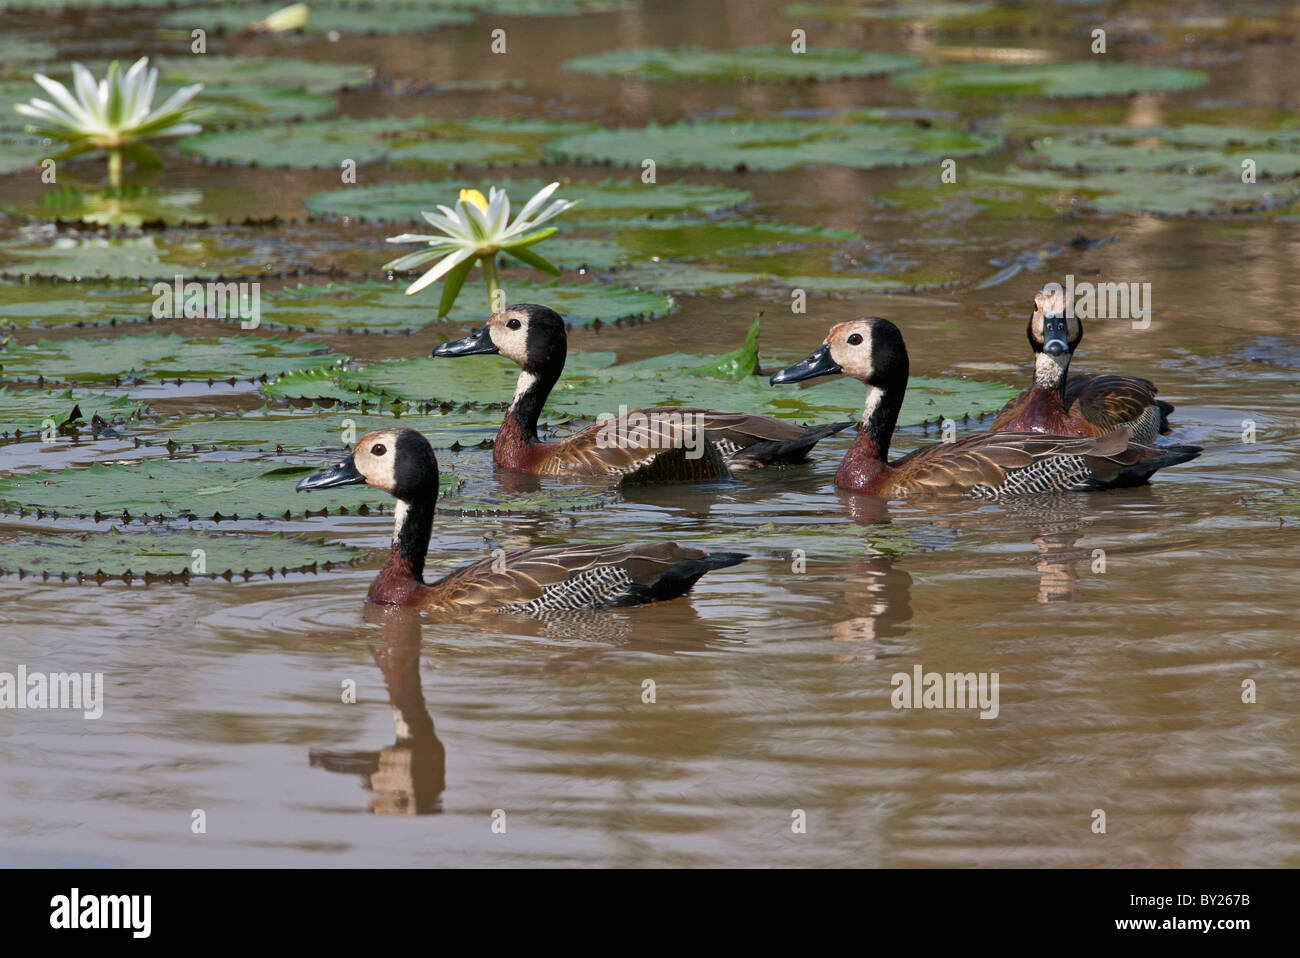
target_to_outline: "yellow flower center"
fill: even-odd
[[[459,202],[475,205],[480,211],[486,212],[488,208],[488,202],[481,192],[475,189],[461,189],[459,196]]]

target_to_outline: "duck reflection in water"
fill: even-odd
[[[858,570],[845,577],[844,606],[860,614],[831,624],[832,637],[837,641],[863,643],[860,649],[834,656],[835,661],[872,660],[892,655],[880,641],[904,635],[908,630],[913,613],[911,602],[912,575],[898,565],[898,556],[882,554],[865,556]],[[840,497],[848,517],[853,523],[874,530],[892,525],[886,500],[840,492]]]
[[[363,787],[376,793],[369,803],[369,810],[378,814],[427,814],[441,812],[440,798],[445,788],[445,749],[436,734],[433,721],[425,702],[420,679],[421,615],[416,611],[399,607],[388,607],[367,603],[363,614],[368,622],[379,624],[383,645],[371,645],[372,654],[384,677],[393,711],[395,743],[378,751],[343,751],[312,749],[309,754],[310,764],[330,771],[361,775]]]

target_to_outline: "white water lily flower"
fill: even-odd
[[[406,295],[412,295],[446,276],[438,316],[445,316],[450,310],[469,272],[477,260],[482,262],[487,279],[493,308],[499,308],[494,257],[500,251],[536,268],[557,276],[560,270],[530,248],[553,234],[557,228],[534,229],[576,205],[578,201],[556,200],[544,209],[544,205],[560,185],[553,181],[529,199],[513,222],[510,221],[510,202],[505,190],[492,187],[486,200],[478,190],[462,190],[455,209],[440,205],[437,213],[424,211],[421,215],[444,235],[404,234],[386,239],[391,243],[428,243],[426,248],[394,259],[384,265],[385,270],[409,270],[432,259],[439,259],[438,263],[407,288]]]
[[[91,72],[79,63],[73,63],[73,93],[61,83],[38,73],[33,78],[50,96],[50,100],[36,99],[14,106],[17,112],[35,121],[27,126],[29,132],[67,142],[69,146],[61,156],[67,157],[98,149],[108,150],[110,159],[110,180],[113,186],[120,186],[121,157],[124,152],[140,163],[158,164],[157,155],[142,142],[152,138],[177,136],[200,132],[201,127],[188,121],[194,112],[189,103],[202,88],[202,83],[180,88],[157,109],[153,105],[158,76],[158,68],[148,68],[148,57],[141,57],[122,75],[117,60],[111,63],[104,79],[96,82]]]

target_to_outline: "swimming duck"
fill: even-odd
[[[735,471],[761,466],[806,462],[807,454],[822,438],[854,424],[850,421],[807,428],[772,417],[685,407],[648,408],[627,413],[623,429],[598,423],[558,442],[541,442],[536,425],[546,400],[561,374],[568,354],[565,321],[553,310],[542,305],[520,304],[497,311],[482,328],[462,339],[438,345],[432,355],[439,358],[501,353],[521,367],[517,387],[494,446],[494,461],[499,467],[537,474],[634,477],[638,480],[725,478]],[[702,425],[704,442],[698,434]]]
[[[375,430],[361,437],[350,455],[333,468],[302,479],[296,487],[300,491],[364,483],[397,498],[396,519],[389,558],[369,589],[368,599],[376,603],[442,612],[489,611],[543,615],[553,612],[612,608],[675,598],[686,593],[705,572],[737,564],[748,557],[740,553],[714,553],[670,542],[624,544],[608,546],[557,546],[508,551],[501,557],[479,560],[433,583],[424,583],[423,573],[439,486],[438,464],[433,449],[422,434],[406,427]]]
[[[1071,357],[1083,336],[1082,324],[1077,317],[1065,315],[1063,292],[1043,290],[1035,296],[1035,308],[1026,331],[1035,357],[1034,385],[1016,396],[1000,411],[989,431],[1032,432],[1068,436],[1098,436],[1123,427],[1131,428],[1133,441],[1145,444],[1153,443],[1159,435],[1169,433],[1168,415],[1175,407],[1156,398],[1157,388],[1147,379],[1097,374],[1066,376]]]
[[[902,336],[896,325],[882,318],[866,318],[834,325],[820,348],[806,359],[771,376],[771,384],[789,383],[842,372],[867,384],[867,399],[858,436],[836,473],[835,485],[843,489],[894,498],[921,494],[958,495],[984,500],[1047,492],[1109,489],[1142,484],[1159,468],[1193,459],[1201,450],[1195,446],[1150,447],[1132,442],[1127,426],[1100,437],[1078,437],[1002,432],[981,433],[953,442],[923,446],[893,463],[888,461],[889,446],[906,390],[909,362]]]

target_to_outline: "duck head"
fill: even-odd
[[[422,434],[410,428],[389,428],[369,432],[358,440],[350,454],[333,468],[306,477],[297,484],[297,491],[324,489],[363,483],[388,493],[403,502],[412,503],[436,498],[438,489],[438,465],[433,449]]]
[[[822,345],[807,358],[776,373],[769,380],[774,385],[795,382],[821,376],[842,373],[883,391],[905,388],[909,369],[909,361],[901,333],[893,323],[885,319],[872,317],[840,323],[832,327]]]
[[[486,325],[460,340],[443,343],[434,349],[432,355],[436,357],[453,357],[498,353],[513,361],[526,372],[539,373],[563,365],[567,350],[567,336],[565,323],[558,313],[546,306],[534,304],[520,304],[507,307],[492,314]]]
[[[1083,333],[1081,323],[1076,316],[1066,314],[1064,292],[1059,287],[1041,290],[1035,297],[1035,308],[1027,326],[1027,336],[1035,355],[1035,380],[1037,384],[1050,387],[1061,387],[1073,352],[1081,341]]]

